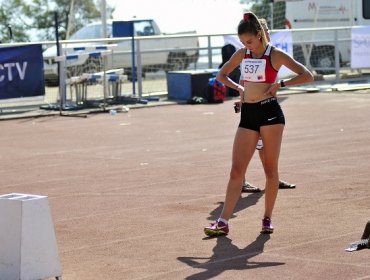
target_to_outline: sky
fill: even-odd
[[[116,8],[113,14],[114,19],[126,19],[134,16],[141,17],[154,18],[158,24],[162,32],[168,33],[195,30],[199,33],[223,33],[236,32],[237,25],[242,17],[243,11],[243,7],[239,4],[239,0],[106,0],[106,3]]]

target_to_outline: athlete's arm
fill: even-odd
[[[243,58],[244,58],[245,50],[244,48],[237,50],[232,56],[221,68],[218,73],[216,77],[217,80],[221,82],[228,87],[239,91],[239,94],[242,96],[244,89],[240,84],[235,82],[227,76],[235,69],[235,68],[239,66]]]
[[[291,79],[287,80],[284,81],[285,85],[288,86],[298,85],[313,82],[313,76],[311,72],[303,65],[290,56],[290,55],[283,51],[279,49],[275,49],[274,52],[272,59],[273,59],[273,64],[275,69],[279,69],[283,65],[285,66],[292,71],[297,74],[296,76]],[[278,67],[276,68],[275,67],[276,65]]]
[[[312,73],[303,65],[297,61],[285,52],[279,49],[274,49],[272,53],[271,61],[274,68],[278,70],[281,66],[285,66],[297,75],[292,78],[284,81],[285,85],[288,86],[299,85],[307,83],[313,82],[314,79]],[[280,82],[274,82],[266,93],[275,96],[277,91],[280,87]]]

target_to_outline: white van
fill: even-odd
[[[322,28],[331,27],[346,27],[337,31],[338,39],[338,46],[341,65],[349,64],[351,55],[351,44],[350,40],[351,36],[351,26],[370,25],[370,1],[364,0],[291,0],[286,2],[286,12],[285,16],[289,27],[293,29],[312,28],[317,28],[322,30],[301,32],[303,31],[293,32],[293,39],[295,50],[295,56],[299,53],[305,57],[305,61],[300,61],[306,65],[309,63],[314,68],[335,67],[335,33],[331,30],[325,30]],[[327,73],[335,71],[318,70],[318,73]]]

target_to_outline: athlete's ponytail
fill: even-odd
[[[256,36],[259,36],[260,41],[261,40],[264,47],[265,48],[268,43],[268,41],[265,33],[257,16],[252,12],[246,12],[248,13],[244,13],[243,18],[240,22],[238,26],[238,35],[241,35],[245,33],[249,33]]]

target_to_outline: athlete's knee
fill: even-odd
[[[275,166],[270,165],[266,164],[264,165],[264,169],[266,177],[267,178],[271,178],[269,179],[277,178],[278,176],[278,168]]]
[[[235,165],[233,165],[230,172],[230,179],[243,179],[245,175],[244,173],[245,173],[243,169],[239,166]]]

